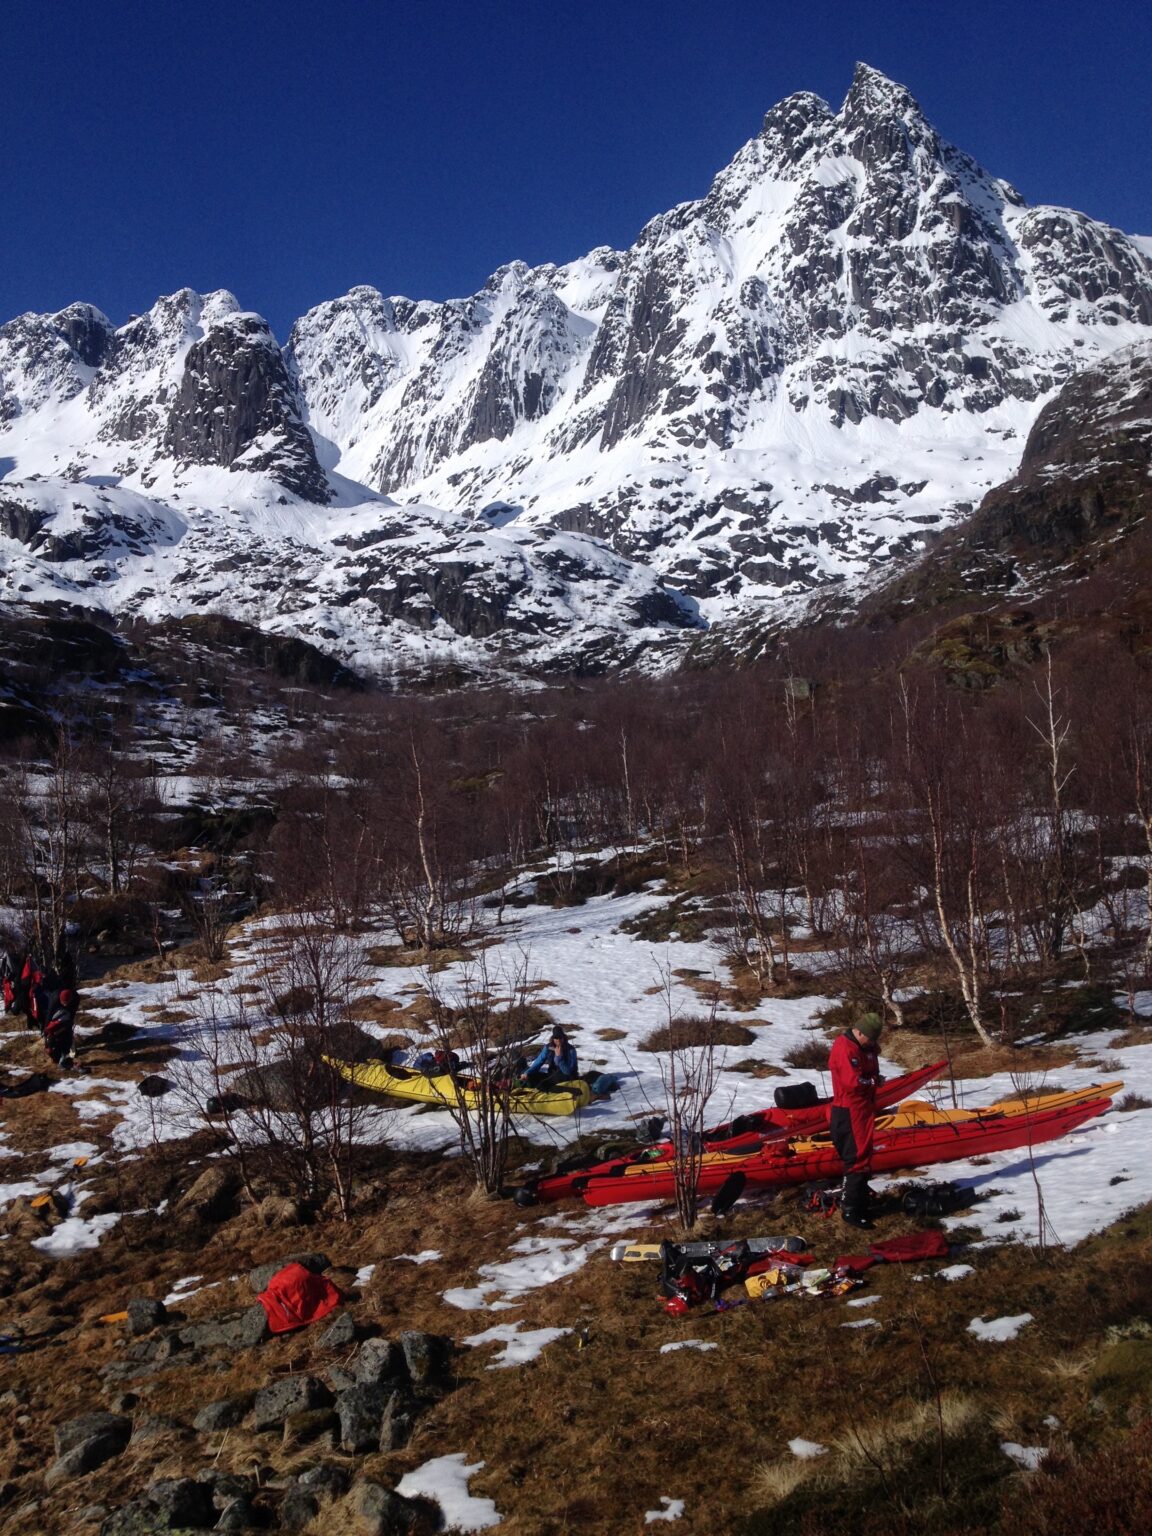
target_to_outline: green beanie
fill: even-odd
[[[854,1027],[858,1032],[873,1040],[877,1039],[884,1027],[882,1018],[876,1012],[867,1012],[857,1022]]]

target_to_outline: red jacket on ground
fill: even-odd
[[[865,1164],[871,1158],[875,1121],[876,1092],[880,1079],[877,1047],[871,1040],[861,1044],[850,1031],[836,1038],[830,1054],[829,1065],[833,1087],[833,1107],[849,1110],[857,1153],[856,1164]]]

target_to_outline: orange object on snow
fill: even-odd
[[[273,1276],[266,1290],[256,1296],[266,1313],[271,1332],[278,1334],[304,1327],[326,1316],[345,1299],[339,1289],[323,1276],[315,1273],[298,1263],[294,1262],[287,1265]]]

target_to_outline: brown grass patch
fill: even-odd
[[[616,1041],[627,1037],[627,1032],[616,1028],[604,1028],[595,1031],[596,1037],[601,1040],[607,1042]]]
[[[346,1010],[348,1018],[357,1022],[388,1022],[392,1014],[401,1009],[402,1005],[396,999],[374,995],[361,995],[350,1002]]]
[[[1125,1049],[1129,1047],[1152,1044],[1152,1028],[1140,1026],[1134,1026],[1111,1038],[1110,1045],[1112,1049]]]
[[[706,1015],[686,1015],[672,1019],[668,1025],[660,1026],[638,1042],[638,1050],[648,1052],[663,1052],[690,1048],[705,1047],[712,1043],[718,1046],[745,1046],[753,1043],[756,1038],[753,1032],[729,1020],[712,1019]]]
[[[756,1079],[763,1079],[783,1077],[788,1075],[782,1068],[759,1058],[746,1058],[738,1062],[726,1064],[725,1070],[743,1073]]]
[[[1038,1075],[1075,1063],[1077,1059],[1075,1046],[1064,1043],[1033,1047],[1018,1047],[996,1044],[987,1048],[977,1040],[967,1037],[950,1043],[952,1074],[958,1078],[982,1077],[1009,1071],[1021,1076]],[[950,1054],[941,1036],[907,1029],[892,1028],[885,1031],[881,1047],[883,1055],[908,1072]]]
[[[370,947],[365,953],[369,964],[382,968],[399,967],[425,967],[433,973],[441,971],[453,964],[466,962],[472,958],[471,952],[461,948],[446,947],[433,949],[421,948],[410,948],[403,945],[378,946]]]
[[[185,1022],[194,1018],[194,1014],[184,1010],[173,1008],[167,1005],[154,1005],[144,1004],[141,1010],[143,1014],[153,1021],[160,1024],[175,1024]]]

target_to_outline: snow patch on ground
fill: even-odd
[[[661,1521],[674,1521],[682,1518],[685,1508],[685,1501],[665,1496],[660,1496],[660,1502],[665,1507],[661,1510],[653,1510],[645,1513],[645,1523],[649,1524]]]
[[[974,1266],[965,1264],[956,1264],[937,1271],[936,1278],[948,1282],[954,1282],[966,1278],[975,1272]]]
[[[689,1339],[666,1343],[660,1346],[660,1353],[665,1354],[686,1349],[693,1349],[704,1352],[717,1350],[719,1346],[716,1342],[704,1341],[696,1339]]]
[[[1033,1315],[1028,1313],[1011,1316],[1007,1316],[986,1321],[981,1318],[972,1319],[966,1330],[982,1341],[991,1342],[1004,1342],[1014,1340],[1024,1326],[1032,1320]]]
[[[489,1364],[488,1369],[508,1368],[522,1365],[539,1357],[547,1345],[572,1332],[570,1328],[546,1328],[522,1330],[519,1322],[496,1325],[482,1333],[464,1338],[461,1342],[472,1347],[501,1342],[505,1347]]]
[[[31,1246],[53,1258],[63,1258],[97,1248],[103,1235],[121,1220],[121,1213],[116,1212],[86,1218],[75,1216],[69,1217],[44,1236],[33,1240]]]
[[[456,1453],[431,1459],[402,1478],[396,1488],[397,1493],[406,1498],[427,1497],[438,1503],[443,1513],[446,1527],[451,1530],[466,1533],[496,1527],[502,1520],[493,1500],[471,1495],[468,1490],[469,1479],[485,1467],[483,1460],[469,1465],[465,1453]]]
[[[1000,1442],[1001,1451],[1022,1468],[1029,1471],[1036,1471],[1041,1463],[1048,1454],[1048,1447],[1027,1447],[1014,1442]]]
[[[801,1459],[812,1459],[827,1454],[828,1448],[820,1443],[797,1437],[788,1442],[788,1446],[793,1455]]]
[[[482,1283],[474,1287],[456,1287],[444,1292],[444,1301],[463,1310],[504,1310],[517,1306],[525,1293],[577,1272],[593,1253],[604,1247],[604,1239],[578,1245],[569,1238],[554,1238],[528,1235],[512,1245],[510,1252],[518,1256],[505,1262],[482,1265],[478,1271]],[[494,1292],[497,1299],[489,1299]]]

